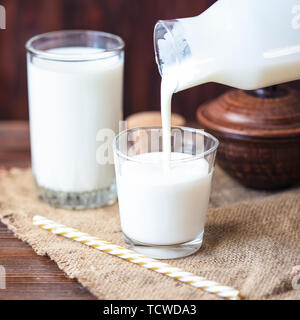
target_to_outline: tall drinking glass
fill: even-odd
[[[116,199],[114,168],[113,164],[109,157],[112,141],[104,141],[103,130],[118,131],[119,122],[122,118],[123,75],[124,53],[124,42],[117,36],[102,32],[74,30],[53,32],[36,36],[26,43],[27,53],[29,106],[30,122],[32,166],[37,186],[38,195],[41,199],[54,206],[70,209],[84,209],[98,207],[113,203]],[[102,152],[101,145],[107,143],[107,153]]]
[[[147,127],[143,128],[136,128],[121,132],[114,140],[114,153],[121,223],[124,239],[127,246],[138,252],[155,258],[166,259],[187,256],[197,251],[201,246],[203,237],[206,213],[208,206],[216,152],[218,145],[217,139],[201,130],[179,127],[172,128],[172,137],[171,142],[172,146],[171,160],[166,164],[162,149],[162,127]]]

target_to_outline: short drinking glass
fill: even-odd
[[[203,237],[206,213],[208,206],[216,152],[218,145],[218,140],[211,135],[201,130],[179,127],[171,128],[171,154],[166,156],[162,149],[162,127],[145,127],[143,128],[136,128],[121,132],[114,140],[114,154],[121,224],[125,242],[127,246],[140,253],[154,258],[163,259],[177,258],[189,255],[197,251],[201,246]]]

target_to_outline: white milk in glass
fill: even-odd
[[[48,50],[49,53],[61,55],[61,61],[57,61],[35,58],[28,60],[28,77],[32,162],[35,178],[38,185],[44,188],[56,191],[81,193],[108,188],[114,183],[115,177],[113,163],[99,164],[96,159],[96,153],[101,141],[96,140],[97,133],[100,129],[107,128],[117,133],[119,122],[122,118],[122,97],[123,59],[116,55],[109,54],[101,59],[89,61],[83,61],[89,54],[101,49],[82,47],[69,47]],[[63,61],[63,59],[75,55],[79,61]]]
[[[133,240],[138,241],[144,244],[163,246],[186,243],[197,238],[202,238],[209,199],[211,183],[211,173],[209,173],[209,164],[205,159],[201,159],[184,162],[171,165],[167,173],[162,165],[164,156],[162,152],[155,152],[137,155],[133,157],[133,161],[125,161],[121,167],[121,172],[117,177],[120,211],[122,229],[126,236]],[[194,159],[191,155],[171,152],[171,160]],[[135,160],[151,162],[148,164],[135,162]]]

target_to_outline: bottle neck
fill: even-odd
[[[197,31],[197,27],[199,27],[199,16],[195,17],[175,20],[160,21],[156,24],[154,32],[154,44],[156,60],[160,74],[162,75],[166,73],[171,74],[177,81],[176,92],[201,84],[207,82],[214,81],[214,75],[217,71],[217,62],[213,56],[209,55],[207,50],[201,50],[202,45],[206,47],[206,39],[201,39],[201,35]],[[186,26],[195,31],[187,34]],[[192,36],[196,33],[195,37]]]

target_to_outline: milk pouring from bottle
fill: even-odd
[[[213,164],[206,159],[202,150],[203,158],[198,158],[189,154],[173,152],[175,138],[171,139],[170,119],[171,115],[171,101],[173,93],[206,82],[217,82],[244,89],[254,89],[300,78],[300,7],[296,0],[220,0],[198,17],[166,21],[159,21],[155,27],[154,38],[157,62],[162,76],[161,93],[161,102],[163,137],[163,152],[156,152],[140,154],[122,159],[121,153],[115,152],[121,223],[127,245],[139,252],[158,258],[171,258],[180,257],[193,253],[201,247],[206,211],[208,205]],[[187,156],[191,162],[174,163],[175,159],[185,160]],[[206,151],[214,154],[217,146],[215,141],[215,147]],[[124,133],[115,141],[122,140]],[[116,149],[121,145],[118,141]]]
[[[300,79],[300,0],[219,0],[203,13],[195,17],[158,22],[155,28],[154,39],[157,63],[161,74],[168,72],[176,81],[175,92],[207,82],[215,82],[247,90],[251,90],[294,80]]]

